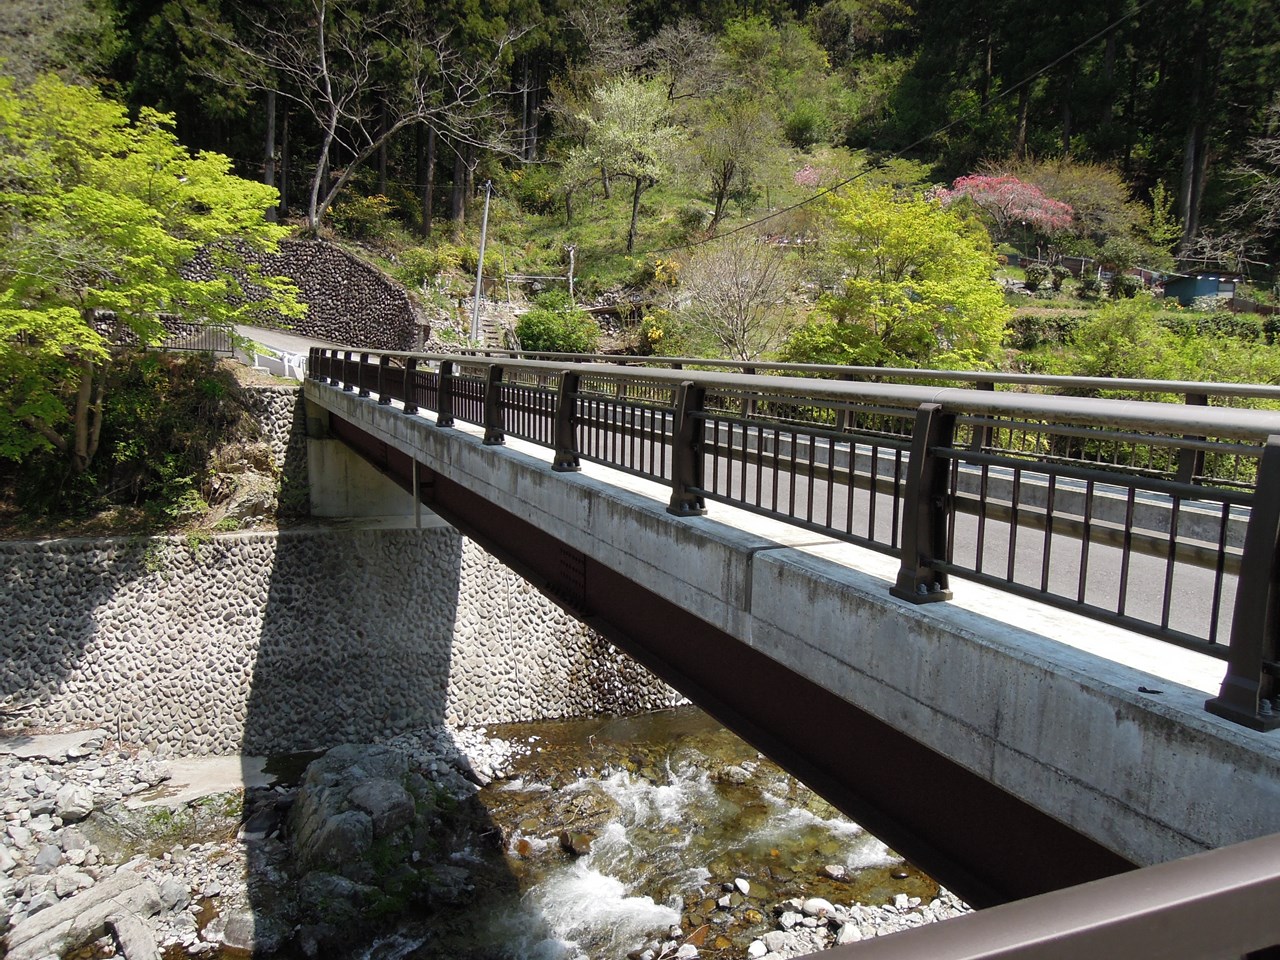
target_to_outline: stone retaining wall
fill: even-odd
[[[368,741],[439,721],[473,724],[652,709],[679,702],[678,694],[545,599],[533,587],[449,526],[422,528],[329,528],[221,535],[196,544],[180,538],[76,540],[0,544],[0,703],[33,703],[26,715],[35,725],[101,725],[121,739],[170,754],[270,753]]]

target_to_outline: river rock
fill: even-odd
[[[161,956],[154,933],[142,919],[133,914],[123,914],[108,918],[107,925],[116,944],[119,955],[129,960],[161,960]]]
[[[64,823],[72,823],[80,821],[89,815],[94,809],[94,793],[89,787],[77,784],[69,784],[58,791],[56,797],[56,814],[61,817]]]
[[[374,838],[387,837],[413,822],[415,814],[414,800],[408,791],[398,783],[384,779],[374,779],[352,788],[347,799],[371,818]]]
[[[802,912],[807,916],[821,919],[826,918],[834,918],[836,914],[836,909],[830,901],[816,896],[805,900],[802,907]]]
[[[9,960],[41,960],[51,955],[61,956],[106,933],[108,918],[128,914],[154,915],[160,908],[159,892],[152,882],[129,870],[122,869],[89,889],[29,916],[13,927],[7,938]]]

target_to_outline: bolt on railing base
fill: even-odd
[[[923,583],[905,586],[894,585],[890,589],[890,594],[897,598],[913,604],[920,604],[950,601],[953,597],[953,592],[935,584],[931,586]]]
[[[682,501],[677,503],[673,503],[667,507],[667,513],[680,517],[693,517],[704,516],[708,513],[706,508],[702,503]]]
[[[1259,711],[1252,713],[1233,704],[1221,697],[1208,699],[1205,703],[1206,711],[1222,718],[1261,732],[1267,732],[1280,728],[1280,713],[1272,712],[1265,714]]]

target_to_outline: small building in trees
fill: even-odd
[[[1237,274],[1214,272],[1197,272],[1189,274],[1172,275],[1164,282],[1164,290],[1167,298],[1176,298],[1182,306],[1190,306],[1198,297],[1213,297],[1229,300],[1236,295],[1237,284],[1244,279]]]

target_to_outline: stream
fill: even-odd
[[[793,929],[788,945],[816,949],[834,942],[836,923],[804,916],[802,904],[816,897],[852,910],[863,936],[926,921],[916,908],[945,904],[963,910],[951,895],[700,710],[681,708],[642,716],[488,726],[487,736],[522,744],[528,752],[513,762],[510,776],[487,785],[476,795],[490,824],[487,835],[459,845],[449,859],[469,869],[476,891],[465,907],[405,927],[364,954],[370,960],[504,957],[555,960],[689,956],[740,958],[763,953],[752,943],[781,928]]]

